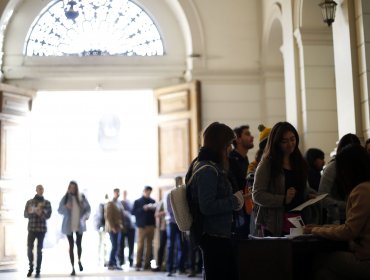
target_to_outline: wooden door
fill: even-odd
[[[201,122],[200,96],[201,92],[199,80],[187,83],[154,90],[155,94],[158,120],[157,124],[158,134],[158,166],[160,178],[173,178],[176,176],[184,176],[193,158],[197,156],[200,144]]]
[[[0,269],[11,268],[16,265],[17,249],[19,241],[15,236],[20,236],[19,230],[16,225],[16,220],[23,219],[23,209],[25,202],[20,200],[21,187],[29,176],[29,158],[30,136],[27,119],[32,105],[32,100],[35,95],[35,91],[20,89],[20,88],[0,83]]]

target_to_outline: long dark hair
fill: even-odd
[[[311,148],[307,150],[304,156],[304,157],[306,160],[309,167],[313,169],[316,169],[315,164],[316,159],[322,159],[322,161],[325,157],[325,156],[324,152],[321,149],[315,148]]]
[[[347,197],[352,190],[359,184],[366,181],[370,181],[370,155],[366,151],[366,149],[359,144],[349,144],[342,149],[340,153],[337,154],[336,159],[336,177],[338,184],[340,184],[344,191],[346,196]]]
[[[69,189],[71,185],[74,185],[76,189],[76,194],[75,192],[76,200],[77,202],[80,208],[81,208],[82,203],[77,182],[72,180],[73,181],[70,181],[68,186],[67,191],[64,197],[64,205],[68,203],[69,196],[72,195],[69,193]]]
[[[303,188],[305,186],[307,177],[307,164],[302,155],[299,149],[299,136],[297,131],[294,126],[287,122],[277,122],[273,127],[268,138],[267,142],[262,158],[264,160],[269,160],[271,164],[271,175],[273,179],[277,178],[277,177],[281,172],[283,168],[283,153],[280,147],[281,142],[285,133],[288,132],[292,132],[296,139],[296,146],[294,150],[289,157],[291,167],[293,171],[297,174],[297,178],[299,178],[300,184]]]
[[[222,123],[214,122],[208,126],[205,130],[203,134],[203,147],[207,149],[209,152],[213,153],[216,162],[221,164],[227,171],[228,167],[228,160],[226,151],[228,146],[230,145],[235,138],[234,131],[228,126]]]
[[[355,134],[349,133],[341,137],[341,138],[338,143],[336,152],[337,154],[340,153],[343,148],[350,144],[356,144],[360,145],[360,140]]]

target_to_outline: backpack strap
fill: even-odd
[[[194,168],[195,170],[192,174],[188,182],[187,181],[187,185],[191,185],[190,184],[196,174],[201,170],[207,167],[211,167],[216,173],[218,177],[218,173],[219,173],[217,169],[211,161],[210,163],[212,164],[208,164],[202,165],[203,166],[199,167],[200,162],[198,161],[194,164]]]

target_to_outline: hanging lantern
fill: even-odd
[[[331,0],[323,0],[325,1],[319,4],[319,5],[321,8],[322,13],[323,21],[329,25],[327,26],[331,26],[335,19],[335,15],[337,3],[335,1]]]

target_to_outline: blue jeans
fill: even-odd
[[[114,232],[109,232],[110,239],[111,243],[112,246],[108,265],[111,266],[116,267],[117,265],[117,259],[118,251],[121,241],[121,232],[113,233]]]
[[[187,252],[186,247],[187,243],[183,236],[176,223],[169,223],[167,226],[167,244],[168,249],[167,260],[167,270],[168,272],[172,272],[174,267],[174,259],[176,259],[176,267],[180,272],[184,272],[185,270],[186,250]],[[174,254],[176,248],[177,255],[174,258]]]

